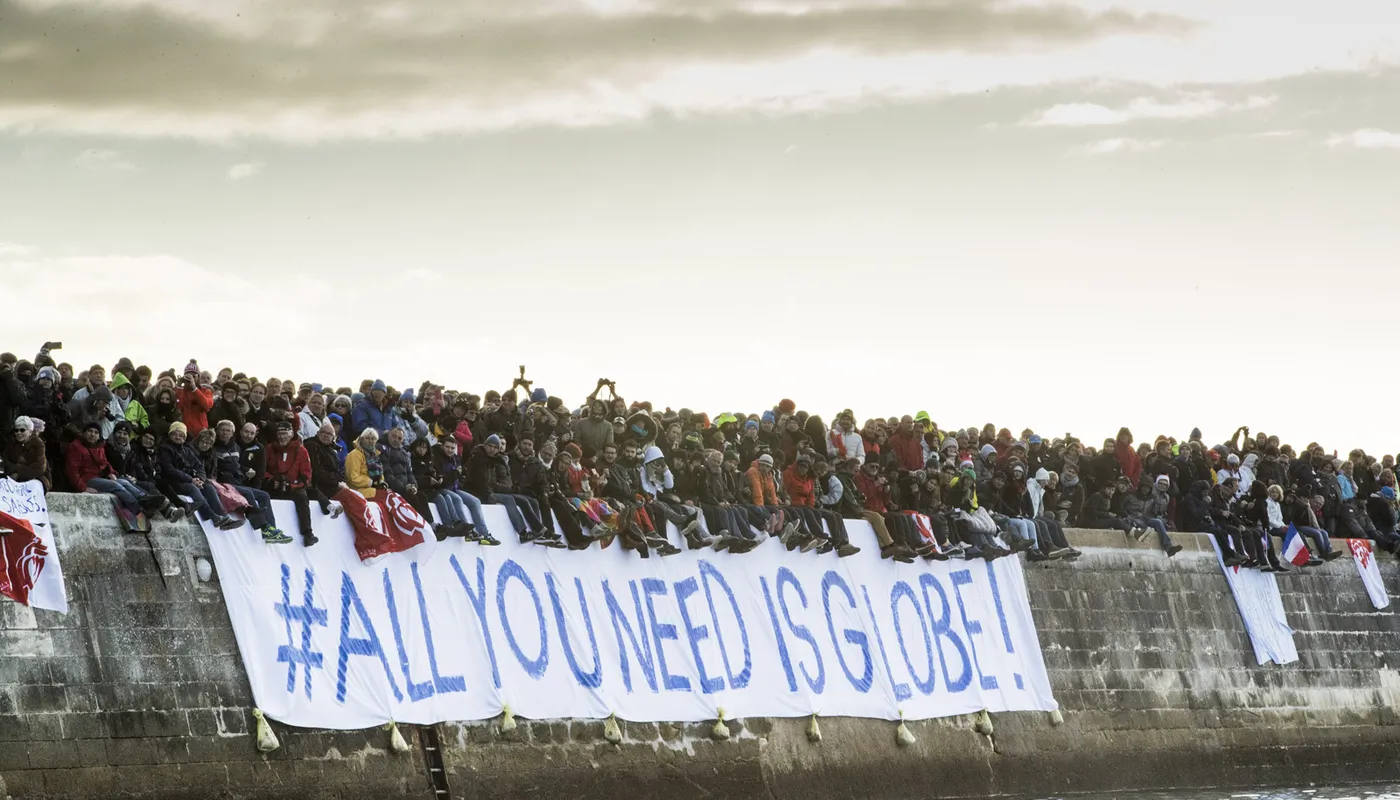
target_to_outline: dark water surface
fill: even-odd
[[[1355,786],[1244,790],[1223,790],[1217,789],[1166,791],[1130,791],[1068,795],[1065,800],[1400,800],[1400,785],[1359,785]],[[1053,796],[1044,800],[1058,800],[1059,796]]]

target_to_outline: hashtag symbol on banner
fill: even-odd
[[[281,568],[282,600],[274,605],[275,611],[285,622],[287,644],[278,647],[277,662],[288,664],[287,689],[289,694],[295,692],[296,675],[299,664],[302,669],[305,696],[310,701],[312,694],[311,669],[323,669],[323,654],[312,649],[312,625],[328,627],[328,614],[326,608],[317,608],[314,603],[314,573],[309,569],[305,571],[305,590],[302,605],[292,605],[290,598],[290,568],[284,564]],[[299,647],[293,635],[293,622],[301,625]]]

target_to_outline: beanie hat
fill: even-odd
[[[333,412],[327,415],[327,420],[336,424],[342,427],[344,426],[343,417],[339,414]]]
[[[744,423],[744,427],[746,430],[751,429],[758,429],[759,425],[756,421],[752,420],[748,420]]]
[[[504,440],[497,434],[492,434],[485,439],[485,444],[495,445],[500,447],[504,447]]]
[[[15,418],[14,425],[15,429],[23,429],[32,432],[34,429],[34,422],[29,416],[19,416]]]
[[[1171,480],[1169,476],[1165,474],[1157,476],[1155,483],[1159,484],[1163,484],[1170,485]]]
[[[1396,497],[1396,493],[1393,487],[1389,486],[1383,486],[1379,493],[1387,500],[1394,500]]]
[[[531,393],[530,398],[531,402],[538,403],[543,403],[548,401],[548,394],[546,390],[542,388],[535,388]]]
[[[981,455],[984,457],[994,454],[996,451],[995,447],[989,444],[983,446],[980,451]]]
[[[184,375],[198,375],[201,371],[196,361],[192,359],[184,369]]]
[[[386,385],[384,381],[376,379],[371,386],[371,391],[386,391]]]
[[[1190,436],[1191,440],[1198,440],[1204,437],[1200,429],[1198,427],[1192,429]]]
[[[1227,464],[1232,465],[1237,465],[1241,462],[1238,456],[1232,453],[1226,459]]]
[[[182,422],[177,421],[171,424],[169,428],[170,433],[178,432],[187,434],[188,432],[187,426]]]
[[[411,387],[403,391],[398,400],[402,402],[406,401],[411,403],[415,401],[415,396],[414,391]]]
[[[959,465],[959,469],[974,469],[973,461],[964,459]]]
[[[83,430],[96,430],[100,432],[102,427],[100,423],[96,421],[90,421],[84,425]]]
[[[1042,467],[1037,470],[1034,477],[1038,481],[1049,481],[1049,474],[1048,470]]]
[[[1041,444],[1043,440],[1038,434],[1034,434],[1028,438],[1029,444]]]
[[[791,415],[796,409],[795,402],[789,399],[782,399],[778,406],[779,411]]]
[[[61,379],[57,369],[51,366],[45,366],[38,370],[37,379],[47,378],[54,383],[57,384]]]
[[[563,446],[563,452],[567,453],[577,460],[582,458],[582,451],[579,445],[573,442],[570,442]]]
[[[774,460],[770,454],[765,453],[759,456],[757,460],[758,463],[763,464],[770,466],[774,465]]]
[[[773,423],[776,421],[774,413],[770,410],[763,412],[762,417],[763,422]]]

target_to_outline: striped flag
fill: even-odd
[[[1311,560],[1311,555],[1295,525],[1290,523],[1285,534],[1283,544],[1283,557],[1285,561],[1296,566],[1306,565]]]
[[[1373,543],[1367,539],[1348,539],[1348,543],[1358,570],[1373,605],[1377,609],[1388,608],[1390,600],[1382,579],[1375,557]]]

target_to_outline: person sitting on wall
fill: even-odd
[[[319,540],[314,533],[309,509],[310,497],[308,492],[313,476],[309,452],[295,434],[291,422],[282,422],[277,425],[274,442],[267,448],[263,481],[263,487],[271,498],[290,501],[295,505],[300,532],[305,547],[314,546]]]

